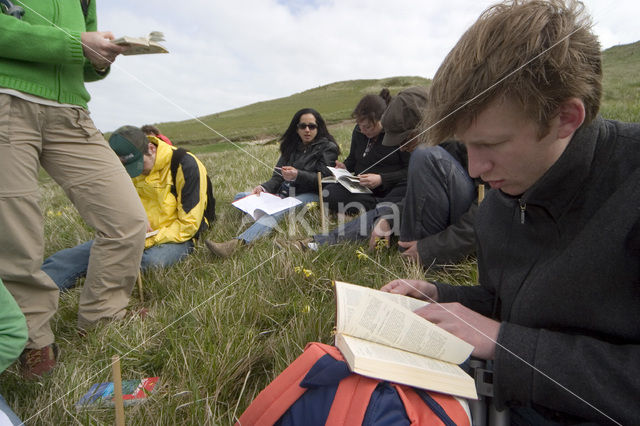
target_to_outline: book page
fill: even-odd
[[[263,192],[259,194],[252,194],[232,202],[232,205],[250,215],[256,220],[263,215],[266,214],[270,215],[296,206],[303,203],[301,201],[293,197],[280,198],[280,197],[270,193]]]
[[[427,357],[343,334],[338,334],[336,338],[336,345],[344,355],[352,371],[368,376],[380,379],[456,395],[467,398],[477,399],[474,379],[458,366],[454,364]]]
[[[405,296],[388,293],[369,288],[336,281],[337,318],[336,325],[337,332],[353,336],[457,364],[464,362],[472,352],[473,346],[424,319],[413,312],[418,306],[413,301],[399,302],[401,298],[412,299]],[[426,302],[419,302],[424,306]]]
[[[336,180],[343,186],[352,193],[373,193],[370,189],[364,186],[359,183],[359,178],[347,170],[338,168],[331,167],[327,167],[331,173],[335,176]]]

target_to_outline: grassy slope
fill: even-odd
[[[200,243],[193,255],[175,267],[144,274],[145,305],[151,314],[143,323],[136,320],[101,325],[85,339],[77,337],[74,325],[80,288],[61,296],[59,313],[54,317],[53,327],[63,354],[61,362],[52,375],[40,383],[25,383],[20,380],[15,365],[1,376],[0,390],[21,417],[31,424],[113,424],[113,413],[109,410],[75,412],[73,405],[92,383],[109,380],[109,360],[116,352],[122,356],[123,379],[159,374],[163,382],[159,391],[148,403],[126,409],[127,424],[230,424],[260,390],[300,353],[305,344],[312,340],[330,342],[334,312],[331,279],[338,279],[377,287],[396,277],[421,278],[424,272],[400,259],[395,251],[380,251],[365,259],[357,256],[358,243],[303,253],[277,247],[270,237],[224,261],[212,258]],[[276,135],[288,122],[293,111],[304,105],[313,105],[332,120],[331,130],[347,154],[352,121],[344,122],[358,98],[365,92],[377,92],[382,84],[376,80],[338,83],[267,103],[261,103],[223,113],[206,120],[227,136],[234,129],[244,129],[239,139]],[[206,236],[216,240],[228,239],[242,230],[241,215],[228,204],[236,192],[247,189],[268,178],[271,168],[247,159],[248,154],[272,165],[279,155],[275,145],[241,147],[248,153],[229,150],[228,142],[213,149],[197,146],[203,152],[199,155],[211,173],[218,203],[219,220]],[[638,49],[637,45],[614,48],[605,53],[605,116],[638,121]],[[45,177],[42,186],[47,255],[91,238],[91,232],[83,223],[58,186]],[[426,276],[463,285],[476,281],[475,263],[467,262],[439,272],[428,271]],[[177,142],[206,140],[206,132],[187,122],[162,124],[160,128]],[[284,227],[274,239],[303,237],[320,229],[317,211],[312,211],[303,216],[310,228]],[[297,265],[312,270],[314,274],[307,278],[294,271]],[[138,291],[133,290],[132,308],[142,306]],[[340,101],[341,96],[348,96],[349,101]]]

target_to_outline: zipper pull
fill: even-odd
[[[525,223],[525,219],[526,203],[521,199],[519,199],[518,202],[519,202],[520,212],[520,220],[521,224],[524,224]]]

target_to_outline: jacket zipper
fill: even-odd
[[[522,224],[526,223],[525,222],[526,202],[521,199],[518,200],[520,211],[520,223]]]

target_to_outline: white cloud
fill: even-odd
[[[419,0],[354,0],[297,2],[281,0],[249,0],[241,2],[214,0],[196,0],[179,3],[162,0],[137,1],[103,0],[98,2],[100,30],[113,30],[116,36],[124,35],[139,36],[154,30],[164,31],[170,54],[119,57],[109,77],[103,81],[87,85],[93,97],[90,107],[94,121],[105,132],[121,125],[183,120],[246,105],[253,102],[280,97],[336,81],[365,78],[380,78],[401,75],[433,76],[441,61],[463,32],[493,0],[450,0],[446,2],[430,2]],[[596,22],[595,30],[600,36],[603,47],[640,40],[638,27],[635,23],[639,8],[629,0],[617,1],[591,0],[586,3]]]

